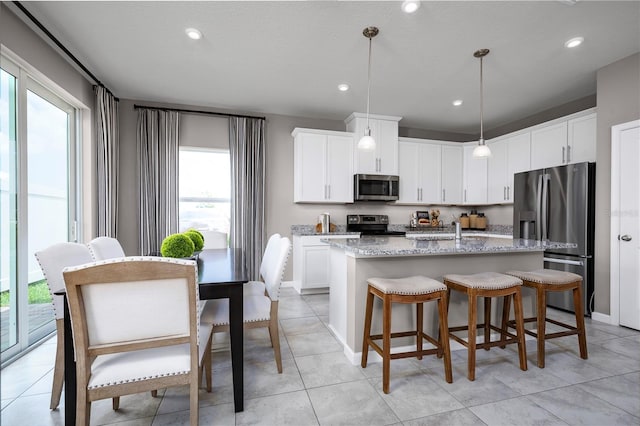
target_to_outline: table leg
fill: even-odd
[[[230,333],[233,381],[234,400],[235,412],[243,412],[243,316],[243,286],[232,286],[229,290]]]
[[[72,426],[76,425],[76,399],[77,389],[76,366],[71,323],[67,299],[64,295],[64,380],[65,402],[65,425]]]

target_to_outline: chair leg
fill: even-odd
[[[270,334],[272,336],[271,341],[273,347],[275,359],[276,361],[278,373],[282,374],[282,364],[280,347],[278,327],[277,316],[274,318],[272,315],[269,326]]]
[[[383,299],[383,392],[387,395],[389,392],[390,368],[391,325],[391,301],[389,296],[385,295]]]
[[[90,422],[91,404],[92,403],[88,400],[88,396],[86,392],[86,389],[82,389],[79,384],[77,391],[76,417],[76,425],[81,426],[89,426]]]
[[[416,359],[420,360],[423,358],[421,352],[423,348],[423,337],[422,339],[423,331],[423,303],[419,302],[416,305],[416,348],[419,353]]]
[[[520,286],[518,286],[514,295],[514,306],[518,344],[518,350],[520,363],[520,367],[522,371],[527,371],[527,361],[526,348],[524,328],[523,309],[522,304],[522,298]]]
[[[199,399],[198,395],[199,391],[199,381],[197,375],[191,380],[190,385],[190,393],[189,397],[190,401],[190,426],[197,426],[199,423]]]
[[[510,314],[510,307],[511,295],[507,295],[503,297],[502,321],[501,328],[501,341],[503,344],[499,347],[505,350],[506,346],[506,342],[507,336],[506,332],[508,331],[508,325]]]
[[[158,397],[157,396],[157,390],[152,390],[151,392],[151,396],[154,398]]]
[[[491,328],[490,330],[491,320],[491,297],[485,297],[484,300],[484,343],[490,342],[490,336]],[[491,348],[486,344],[484,348],[487,352]]]
[[[212,392],[212,342],[213,332],[211,332],[206,345],[205,352],[202,363],[203,365],[203,374],[205,375],[206,387],[207,392],[210,393]],[[201,383],[200,379],[197,383]]]
[[[576,327],[578,330],[578,336],[580,352],[581,359],[588,359],[585,324],[584,317],[584,308],[582,298],[581,283],[573,291],[574,307],[576,318]]]
[[[468,349],[468,378],[471,382],[475,380],[475,360],[477,321],[477,299],[476,292],[472,290],[468,290]]]
[[[55,360],[53,381],[50,404],[50,409],[55,409],[58,407],[64,382],[64,320],[61,319],[56,320],[57,339]]]
[[[546,290],[541,286],[537,286],[536,289],[537,296],[536,303],[537,316],[536,320],[537,328],[537,365],[540,369],[545,367],[545,348],[546,326]]]
[[[449,338],[448,329],[447,296],[447,292],[443,292],[443,295],[438,300],[439,331],[439,339],[440,347],[438,353],[439,355],[444,356],[444,360],[445,378],[448,383],[452,383],[452,371]]]
[[[366,306],[364,327],[363,338],[362,353],[361,360],[361,367],[366,368],[367,364],[369,344],[372,316],[373,305],[374,295],[368,290],[367,297]]]
[[[112,409],[115,411],[117,411],[119,408],[120,397],[113,397],[112,400]]]

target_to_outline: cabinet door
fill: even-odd
[[[417,203],[420,201],[419,170],[420,170],[419,159],[420,143],[400,142],[398,146],[399,154],[398,156],[399,160],[399,198],[398,202],[403,203]]]
[[[304,271],[302,288],[329,287],[329,246],[325,244],[314,246],[302,246],[303,253],[302,258]]]
[[[328,201],[349,203],[353,202],[353,138],[349,136],[328,135],[327,139],[326,162],[326,177],[325,182],[327,186],[327,192],[326,196]]]
[[[464,181],[463,192],[463,203],[472,205],[477,204],[485,204],[487,201],[487,158],[474,158],[472,154],[476,145],[468,145],[463,148],[464,161],[463,162],[464,167],[463,172]]]
[[[508,138],[507,143],[507,165],[506,184],[507,188],[506,195],[506,201],[512,203],[514,199],[514,174],[525,171],[529,171],[531,167],[530,142],[531,134],[528,132]]]
[[[420,198],[421,203],[430,204],[435,204],[439,203],[441,199],[442,180],[442,161],[441,146],[433,144],[424,144],[420,146],[419,157],[419,176]]]
[[[377,173],[388,175],[398,175],[398,123],[394,121],[380,120],[376,120],[376,143],[377,158],[378,164]]]
[[[458,147],[450,146],[442,146],[442,179],[441,202],[448,204],[462,203],[462,181],[463,175],[462,171],[463,161],[463,155],[462,146]]]
[[[566,160],[567,132],[567,123],[564,122],[531,131],[531,169],[537,169],[551,167],[564,164]]]
[[[588,161],[592,162],[596,160],[596,113],[586,116],[568,120],[568,163],[576,163]]]
[[[294,167],[295,179],[294,202],[325,202],[327,193],[325,172],[326,166],[326,157],[327,135],[308,133],[301,133],[296,136],[294,143],[295,145],[295,162]]]
[[[487,199],[489,203],[504,203],[507,197],[506,193],[507,168],[508,170],[507,159],[507,147],[508,139],[503,139],[488,143],[492,154],[488,159],[488,184]]]

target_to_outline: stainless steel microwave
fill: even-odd
[[[354,177],[354,201],[394,201],[399,199],[399,177],[392,175],[383,175],[357,174]]]

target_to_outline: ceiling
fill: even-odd
[[[595,93],[597,69],[640,51],[640,2],[636,1],[493,1],[425,1],[414,15],[401,12],[401,1],[270,1],[56,2],[23,2],[22,4],[119,98],[228,109],[243,113],[276,114],[342,120],[354,111],[366,112],[368,39],[361,34],[366,26],[377,26],[381,32],[372,42],[371,114],[402,116],[401,127],[474,134],[479,132],[479,61],[472,52],[484,47],[492,51],[484,60],[484,123],[487,130]],[[184,29],[196,26],[204,35],[198,42],[185,37]],[[574,49],[564,48],[565,41],[576,36],[584,37],[584,44]],[[336,90],[339,83],[348,83],[351,88],[347,93]],[[465,101],[460,107],[452,106],[454,98]]]

